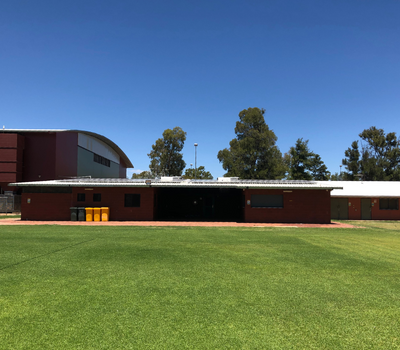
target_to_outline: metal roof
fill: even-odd
[[[103,142],[113,149],[123,160],[128,168],[133,168],[134,166],[124,152],[112,141],[106,137],[102,135],[95,133],[87,131],[82,130],[68,129],[0,129],[0,133],[44,133],[73,132],[80,133],[94,137]]]
[[[235,179],[230,181],[218,180],[193,180],[178,178],[144,179],[128,179],[108,178],[104,179],[94,178],[74,178],[72,179],[27,182],[13,183],[9,186],[29,187],[27,186],[44,187],[150,187],[167,187],[204,188],[208,187],[221,188],[237,188],[244,189],[248,188],[255,189],[323,189],[330,190],[335,189],[340,190],[341,186],[336,186],[331,182],[300,181],[284,180],[239,180]]]
[[[342,187],[342,190],[338,190],[334,189],[331,193],[331,197],[400,197],[400,182],[396,181],[330,181],[334,187]],[[321,181],[318,183],[325,183],[327,182]]]

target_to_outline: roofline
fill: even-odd
[[[16,133],[20,132],[29,133],[60,132],[73,132],[85,134],[96,138],[105,143],[113,149],[122,159],[126,165],[127,168],[134,168],[134,167],[130,160],[125,153],[121,150],[119,146],[112,141],[106,137],[102,135],[96,133],[83,130],[73,129],[0,129],[0,133]]]
[[[191,180],[169,181],[165,181],[158,179],[142,179],[138,180],[122,179],[115,179],[114,183],[111,178],[109,182],[101,182],[91,181],[92,179],[70,179],[68,180],[60,180],[38,181],[30,182],[10,183],[9,186],[26,187],[111,187],[149,187],[180,188],[225,188],[248,189],[275,189],[298,190],[324,190],[343,189],[342,187],[336,186],[329,186],[313,183],[315,182],[297,184],[292,181],[275,183],[255,183],[244,180],[231,182],[226,182],[214,180]]]

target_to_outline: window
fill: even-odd
[[[77,196],[77,201],[80,202],[84,202],[85,200],[85,193],[78,193]]]
[[[140,194],[125,194],[125,207],[140,207]]]
[[[93,202],[101,202],[101,194],[99,193],[94,193],[93,196]]]
[[[101,156],[97,154],[94,154],[94,162],[101,164],[105,166],[110,167],[110,160],[108,160],[108,159]]]
[[[380,198],[379,201],[379,209],[382,210],[398,210],[398,198]]]
[[[283,195],[251,195],[251,207],[254,208],[283,208]]]

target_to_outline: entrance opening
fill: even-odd
[[[346,220],[348,220],[348,198],[331,198],[331,219]]]
[[[243,221],[243,191],[239,189],[221,188],[159,188],[157,194],[158,198],[157,209],[157,220],[170,221],[232,221],[239,222]]]

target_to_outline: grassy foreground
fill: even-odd
[[[352,229],[263,228],[172,228],[116,227],[0,226],[0,349],[400,349],[400,232],[389,225]]]

